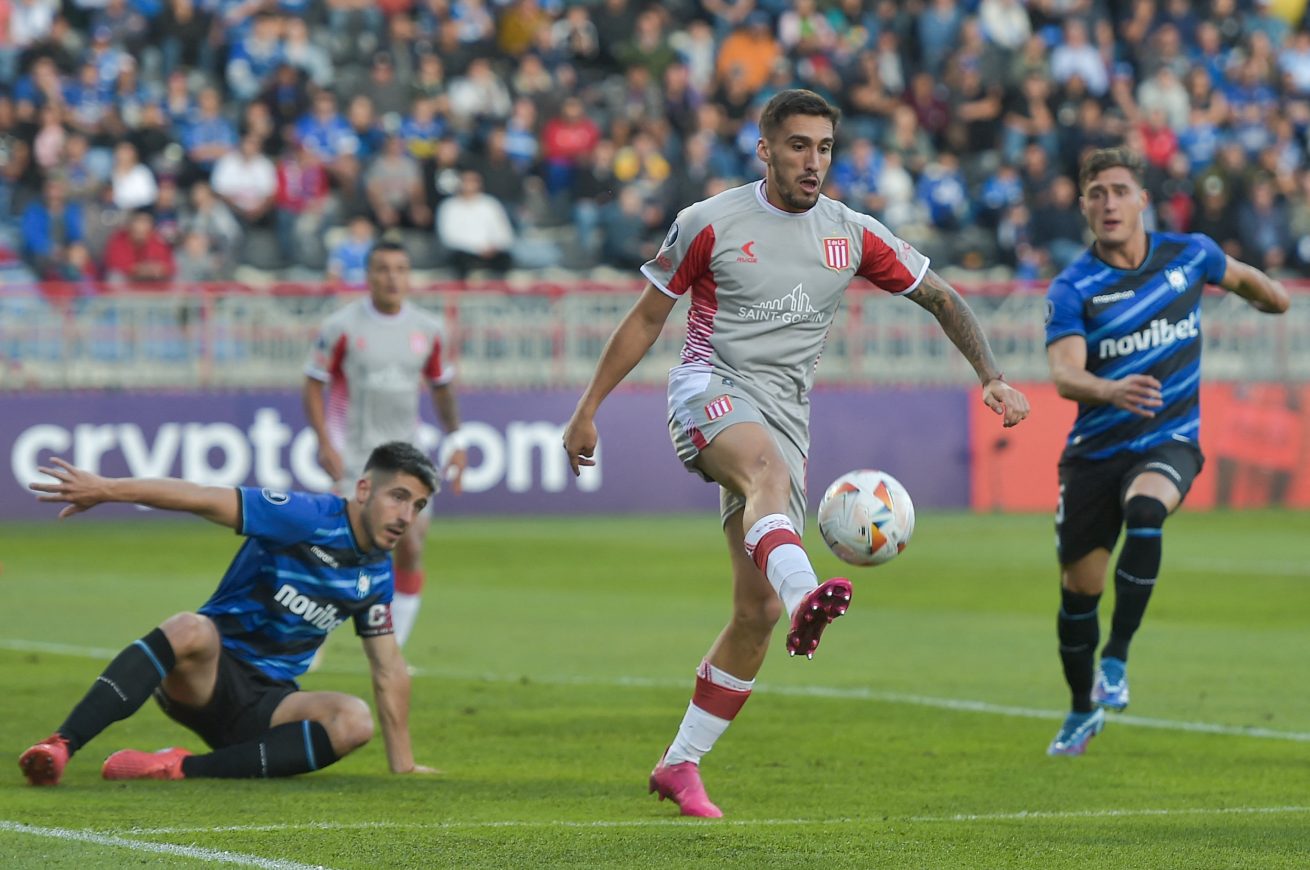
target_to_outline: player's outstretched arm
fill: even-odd
[[[393,633],[364,638],[362,642],[369,663],[376,704],[390,770],[394,773],[435,773],[433,769],[415,764],[410,737],[408,720],[411,682],[407,667]]]
[[[1027,417],[1030,410],[1028,400],[1020,391],[1005,383],[985,335],[977,318],[957,291],[930,269],[916,288],[907,295],[912,300],[929,312],[937,319],[945,333],[974,369],[982,385],[984,402],[997,414],[1004,417],[1004,427],[1012,427]]]
[[[1247,300],[1253,307],[1262,312],[1278,314],[1286,312],[1290,306],[1290,294],[1284,285],[1258,269],[1229,256],[1226,262],[1226,270],[1221,285],[1225,289]]]
[[[581,466],[595,465],[593,457],[598,438],[594,417],[601,403],[641,360],[657,340],[676,300],[648,284],[642,294],[612,334],[603,350],[592,378],[566,427],[563,442],[572,469],[576,477]]]
[[[1110,405],[1143,417],[1155,417],[1155,410],[1164,405],[1160,382],[1152,376],[1144,374],[1130,374],[1114,380],[1099,377],[1086,370],[1086,341],[1084,335],[1072,334],[1054,341],[1047,347],[1048,361],[1054,383],[1061,397],[1087,405]]]
[[[38,501],[67,504],[59,514],[60,519],[66,518],[106,502],[130,503],[158,509],[188,512],[233,529],[238,528],[240,521],[240,495],[234,487],[206,486],[173,478],[107,478],[76,467],[55,456],[51,461],[53,467],[38,467],[40,472],[54,479],[54,483],[36,482],[29,485],[31,489],[41,494]]]

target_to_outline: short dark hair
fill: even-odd
[[[432,461],[421,451],[410,443],[399,441],[383,443],[372,451],[364,467],[365,472],[376,470],[392,475],[399,473],[409,474],[423,483],[434,493],[437,489],[438,473]]]
[[[398,241],[390,239],[387,239],[376,242],[370,249],[366,259],[366,268],[371,268],[374,256],[377,252],[397,251],[408,254],[407,249]]]
[[[1119,146],[1094,150],[1084,158],[1079,175],[1079,193],[1085,191],[1088,183],[1100,173],[1111,168],[1126,168],[1140,187],[1145,185],[1145,162],[1141,156],[1127,147]]]
[[[788,89],[779,92],[768,101],[761,114],[759,124],[762,137],[769,140],[777,131],[786,119],[794,115],[807,115],[827,118],[831,123],[835,132],[840,120],[840,110],[826,101],[823,97],[812,91],[804,89]]]

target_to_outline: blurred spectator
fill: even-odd
[[[507,152],[508,137],[505,128],[496,127],[490,131],[483,147],[471,154],[466,167],[477,171],[484,180],[484,190],[503,204],[514,223],[518,224],[517,213],[524,200],[525,179],[524,174],[528,166]],[[572,187],[576,193],[576,182]]]
[[[239,150],[227,154],[215,165],[211,180],[212,188],[225,202],[244,226],[265,226],[271,223],[271,210],[275,202],[278,187],[276,168],[270,159],[261,152],[262,143],[258,135],[248,134],[242,138]]]
[[[62,113],[60,107],[53,105],[45,105],[40,112],[40,125],[33,139],[32,150],[37,166],[43,171],[48,172],[59,164],[62,158],[68,133],[61,120]]]
[[[188,161],[193,172],[207,177],[219,159],[237,148],[238,138],[235,128],[222,114],[221,97],[216,88],[206,87],[199,94],[196,102],[195,119],[186,125],[182,141]]]
[[[418,163],[405,151],[405,143],[397,136],[387,138],[383,153],[370,166],[364,175],[365,191],[375,223],[383,231],[400,226],[426,228],[432,226],[432,213],[428,207]]]
[[[269,14],[258,14],[248,32],[229,43],[229,54],[225,69],[225,78],[229,91],[244,103],[258,96],[263,80],[272,73],[283,60],[283,50],[280,38],[283,21],[279,17]]]
[[[198,181],[190,188],[190,208],[183,213],[181,227],[184,236],[197,234],[205,238],[208,249],[225,278],[230,271],[240,246],[242,231],[239,223],[224,203],[218,199],[207,182]]]
[[[596,65],[600,56],[599,37],[587,6],[579,4],[569,6],[565,11],[564,16],[551,26],[551,41],[553,49],[574,65],[589,69]]]
[[[129,142],[120,142],[114,150],[113,166],[110,176],[114,204],[119,210],[130,211],[151,206],[156,200],[158,193],[158,186],[152,171],[140,162],[136,146]]]
[[[364,84],[364,93],[354,97],[351,104],[352,109],[361,98],[369,101],[369,113],[384,117],[391,115],[401,117],[406,113],[410,103],[409,86],[397,78],[395,70],[395,63],[389,53],[379,52],[373,56],[369,75]]]
[[[771,21],[767,13],[756,11],[747,16],[745,28],[733,32],[721,42],[716,67],[717,78],[721,83],[738,78],[748,90],[757,91],[767,80],[771,71],[783,53],[770,28]]]
[[[620,188],[618,196],[604,211],[602,217],[603,235],[601,253],[604,262],[615,269],[630,270],[653,258],[658,251],[659,242],[658,235],[652,235],[646,216],[647,206],[638,190],[630,187]]]
[[[936,160],[928,164],[919,179],[917,192],[920,203],[926,210],[933,227],[947,230],[958,229],[968,221],[970,207],[966,188],[957,157],[953,152],[943,151],[938,154]]]
[[[64,183],[69,199],[80,202],[92,199],[107,180],[108,169],[103,160],[94,159],[91,155],[89,142],[86,137],[78,133],[70,134],[65,142],[63,160],[47,174],[47,178],[58,178]]]
[[[1071,17],[1066,20],[1063,31],[1064,39],[1052,52],[1050,58],[1052,78],[1062,86],[1075,76],[1082,79],[1091,93],[1099,97],[1107,92],[1109,85],[1108,71],[1105,60],[1096,47],[1089,41],[1086,23],[1081,18]]]
[[[356,144],[353,155],[366,162],[381,153],[386,137],[378,121],[373,98],[366,94],[360,94],[351,99],[347,111],[347,124]]]
[[[1015,52],[1021,49],[1031,34],[1031,23],[1028,12],[1020,0],[981,0],[978,9],[979,20],[984,34],[989,41],[1008,52]]]
[[[957,44],[963,17],[956,0],[931,0],[917,17],[917,32],[922,61],[927,72],[936,76],[942,73],[951,47]]]
[[[30,203],[24,211],[21,224],[22,252],[34,272],[41,276],[48,275],[65,256],[69,245],[84,240],[84,220],[80,203],[68,201],[66,188],[62,181],[52,178],[45,182],[42,197]]]
[[[280,52],[274,54],[274,62],[288,65],[304,74],[306,78],[319,88],[330,88],[334,79],[334,69],[327,51],[311,39],[307,20],[299,17],[291,16],[286,19],[284,30],[284,38]],[[261,78],[267,79],[267,72]]]
[[[1084,236],[1086,223],[1078,208],[1078,195],[1074,181],[1062,175],[1054,178],[1049,198],[1045,204],[1033,210],[1030,237],[1035,248],[1049,259],[1052,271],[1061,271],[1082,255],[1087,246]]]
[[[634,32],[615,49],[615,58],[624,68],[643,67],[653,82],[662,79],[665,69],[676,61],[676,55],[664,32],[663,13],[656,7],[650,7],[641,12],[636,19]]]
[[[1201,177],[1198,183],[1199,205],[1192,224],[1192,230],[1209,236],[1230,255],[1236,257],[1245,256],[1239,237],[1240,233],[1236,210],[1230,207],[1230,190],[1222,176],[1215,174]]]
[[[659,149],[653,136],[645,131],[640,131],[633,136],[631,143],[618,149],[614,162],[614,173],[617,180],[622,184],[636,188],[647,201],[657,201],[662,197],[664,186],[672,172],[671,166]]]
[[[577,168],[585,162],[600,139],[600,131],[595,122],[586,116],[581,100],[574,97],[564,101],[559,116],[547,121],[542,131],[542,156],[546,169],[547,189],[553,194],[565,189],[571,184]]]
[[[353,286],[362,286],[366,279],[368,255],[375,242],[375,229],[366,216],[358,215],[351,218],[348,224],[347,231],[336,244],[332,246],[328,254],[327,272],[331,279]]]
[[[520,57],[532,46],[536,35],[540,30],[549,28],[552,22],[549,14],[542,10],[537,0],[514,0],[501,15],[497,31],[496,44],[502,53],[511,57]]]
[[[1273,184],[1267,179],[1260,179],[1252,185],[1248,201],[1241,205],[1238,218],[1243,261],[1265,270],[1278,270],[1285,264],[1288,251],[1292,242],[1287,208],[1278,196]]]
[[[442,244],[451,254],[453,267],[461,278],[465,278],[472,270],[483,269],[500,274],[509,269],[511,264],[510,250],[516,240],[506,210],[498,201],[483,192],[481,175],[474,171],[466,171],[461,174],[460,193],[443,201],[437,213],[437,231]]]
[[[476,58],[470,63],[467,73],[454,79],[449,86],[450,112],[456,125],[467,130],[484,123],[500,122],[509,116],[512,105],[511,97],[505,83],[499,79],[487,58]]]
[[[175,257],[176,265],[176,281],[183,283],[207,283],[222,280],[225,276],[223,266],[210,248],[208,239],[201,232],[192,232],[185,235]]]
[[[175,247],[181,239],[181,208],[179,198],[179,191],[176,181],[170,177],[160,178],[157,198],[151,210],[157,231],[170,247]]]
[[[167,280],[173,277],[175,270],[172,249],[156,230],[153,217],[147,209],[141,209],[131,213],[126,226],[114,232],[108,240],[104,258],[106,279],[112,281],[155,282]]]
[[[1058,153],[1059,139],[1048,81],[1032,72],[1023,79],[1017,92],[1011,94],[1005,103],[1002,159],[1011,164],[1019,159],[1025,146],[1031,141],[1036,141],[1052,156]]]
[[[213,23],[212,8],[198,6],[194,0],[167,0],[157,24],[162,54],[163,73],[167,76],[180,67],[207,70],[214,69],[213,45],[209,37]]]

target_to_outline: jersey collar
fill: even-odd
[[[367,297],[363,300],[365,309],[369,316],[384,322],[393,322],[404,316],[407,312],[409,303],[407,301],[403,303],[401,309],[394,314],[386,314],[380,311],[375,307],[371,297]]]
[[[755,186],[756,197],[759,204],[769,213],[786,218],[793,219],[801,219],[807,217],[812,209],[798,213],[786,211],[778,208],[768,201],[765,192],[766,180],[762,179]]]
[[[1094,244],[1088,247],[1088,254],[1097,262],[1106,268],[1128,275],[1141,273],[1151,261],[1156,244],[1156,233],[1147,232],[1148,245],[1146,253],[1142,262],[1139,266],[1133,269],[1124,269],[1110,264],[1098,255]]]

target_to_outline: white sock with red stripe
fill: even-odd
[[[398,645],[403,647],[407,641],[414,627],[421,604],[421,594],[410,594],[398,591],[393,594],[392,610],[393,627]]]
[[[745,550],[767,578],[782,600],[786,613],[790,616],[807,594],[818,586],[818,578],[802,545],[801,540],[789,518],[782,514],[773,514],[761,518],[745,534]]]
[[[697,764],[723,734],[749,697],[754,681],[738,679],[703,660],[699,668],[693,697],[677,733],[662,762],[669,765],[690,761]]]

